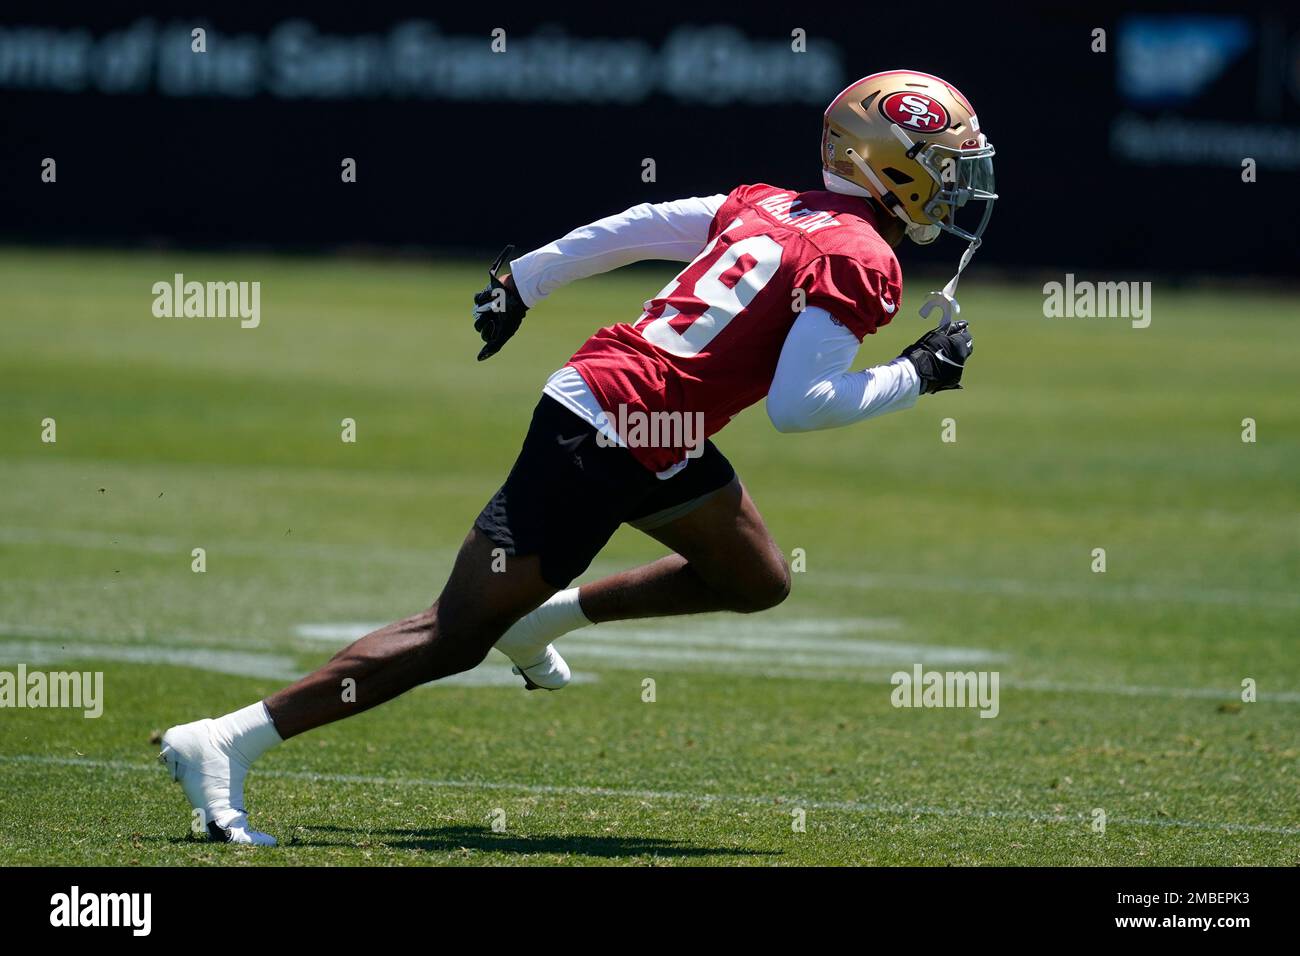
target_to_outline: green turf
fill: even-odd
[[[480,365],[466,302],[482,281],[481,266],[3,250],[0,267],[0,669],[103,670],[107,705],[97,721],[63,710],[0,710],[0,863],[219,864],[1294,864],[1300,862],[1300,657],[1300,519],[1297,510],[1300,345],[1282,332],[1300,320],[1300,302],[1285,295],[1155,288],[1152,327],[1136,331],[1123,319],[1045,320],[1035,286],[962,283],[978,346],[963,392],[925,398],[913,410],[845,430],[793,436],[774,433],[760,407],[743,414],[719,437],[786,551],[807,553],[789,602],[763,616],[694,618],[587,629],[562,644],[585,681],[555,695],[523,694],[494,655],[481,682],[431,687],[272,751],[249,780],[254,821],[287,844],[261,853],[190,841],[181,793],[152,761],[151,732],[248,703],[328,657],[345,639],[303,635],[299,626],[390,621],[427,605],[441,585],[458,541],[512,462],[543,379],[597,326],[631,318],[672,268],[635,269],[566,288],[528,318],[518,340]],[[892,708],[888,675],[917,661],[936,670],[996,670],[1002,679],[1000,714]],[[181,271],[187,278],[262,281],[262,327],[242,330],[234,320],[153,318],[151,285]],[[887,360],[919,333],[924,279],[913,282],[899,319],[866,344],[863,361]],[[592,574],[659,556],[658,545],[625,528]],[[339,441],[342,418],[358,421],[358,443]],[[1258,682],[1258,703],[1238,701],[1242,679]],[[1259,441],[1241,442],[1242,418],[1257,419]],[[957,443],[939,441],[944,417],[957,419]],[[57,444],[39,441],[45,417],[57,419]],[[189,570],[194,547],[207,549],[207,573]],[[1096,547],[1107,549],[1107,573],[1089,569]],[[1104,835],[1090,828],[1094,808],[1108,815]],[[656,701],[642,702],[643,679],[656,680]],[[806,833],[791,830],[795,808],[806,811]]]

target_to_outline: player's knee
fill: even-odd
[[[449,643],[446,661],[448,669],[448,674],[460,673],[474,669],[486,659],[491,646],[475,640],[455,640]]]
[[[437,645],[436,663],[437,678],[473,669],[483,662],[493,645],[508,625],[450,606],[450,602],[438,602],[427,613],[430,625],[421,631],[430,651]]]
[[[785,601],[791,590],[791,575],[789,567],[783,556],[777,556],[777,559],[767,563],[760,572],[750,579],[739,600],[737,610],[743,613],[755,613],[773,608]]]

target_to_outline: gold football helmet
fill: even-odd
[[[877,73],[856,81],[836,97],[825,112],[822,145],[823,180],[828,191],[873,198],[904,224],[907,237],[920,244],[930,243],[944,230],[978,246],[994,205],[993,148],[980,129],[978,118],[966,97],[940,78],[919,72],[899,70]],[[973,230],[956,225],[957,212],[972,201],[984,201],[983,217]]]

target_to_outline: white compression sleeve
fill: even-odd
[[[510,657],[515,664],[522,667],[533,666],[542,661],[549,644],[563,635],[592,623],[584,614],[579,601],[579,588],[573,587],[557,593],[537,608],[516,622],[493,646]]]
[[[512,261],[510,267],[515,286],[527,307],[532,308],[543,298],[566,283],[647,259],[659,259],[688,262],[695,258],[706,245],[711,221],[726,198],[723,194],[704,198],[697,197],[656,204],[644,203],[574,230],[563,237]]]
[[[855,336],[820,307],[807,307],[796,320],[784,344],[766,403],[768,415],[776,429],[783,432],[807,431],[841,426],[914,405],[920,393],[920,380],[912,363],[904,358],[857,372],[848,372],[860,345]]]

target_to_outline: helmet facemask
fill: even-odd
[[[935,179],[940,188],[924,208],[924,212],[938,228],[977,245],[990,220],[994,203],[998,197],[994,190],[994,176],[992,159],[995,154],[994,147],[986,143],[977,147],[959,150],[933,143],[922,146],[915,154],[916,161]],[[957,212],[973,200],[985,203],[980,221],[973,230],[956,225]]]

